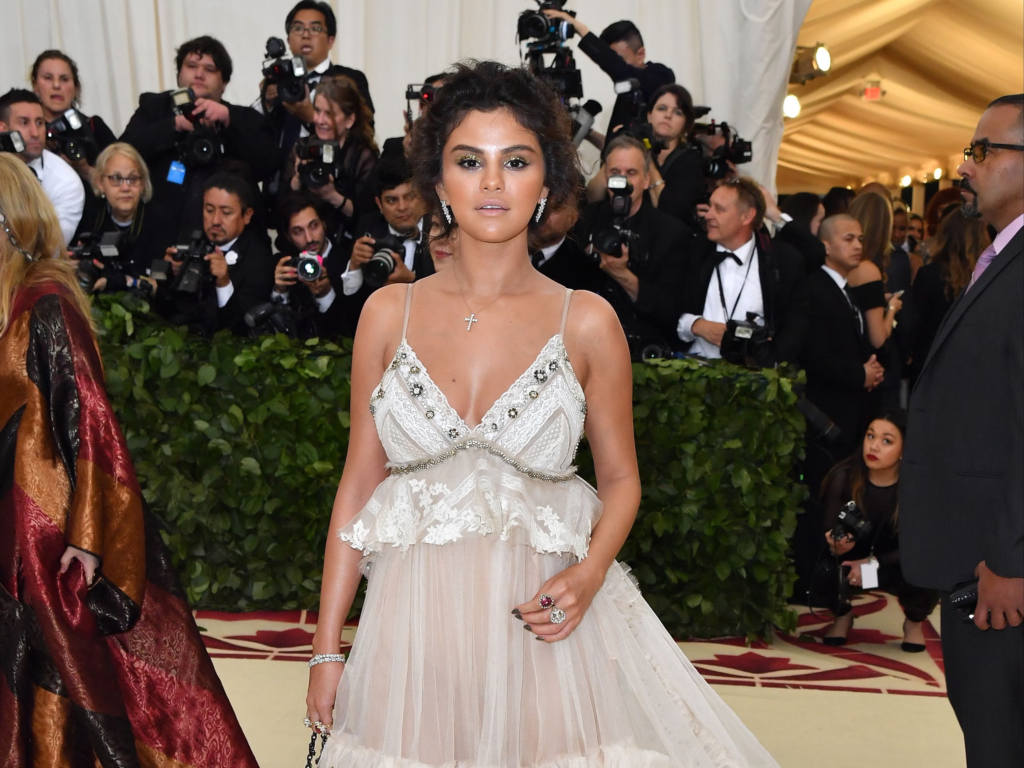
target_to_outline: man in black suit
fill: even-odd
[[[795,591],[798,596],[806,592],[821,547],[823,525],[820,507],[816,503],[825,476],[834,464],[850,455],[859,443],[866,425],[864,412],[866,393],[882,382],[884,370],[870,350],[863,315],[858,311],[847,290],[846,276],[860,264],[862,256],[862,230],[858,221],[846,213],[824,219],[819,229],[819,236],[825,244],[826,256],[824,265],[807,276],[804,284],[808,305],[808,330],[800,362],[807,376],[806,398],[837,426],[840,433],[826,436],[809,422],[803,475],[811,494],[803,515],[799,516],[792,543],[795,564],[800,581]]]
[[[346,312],[346,327],[355,328],[363,306],[371,293],[381,286],[372,286],[364,277],[363,267],[380,250],[378,240],[391,237],[401,243],[401,252],[393,251],[394,267],[387,279],[387,283],[410,283],[434,273],[434,266],[428,250],[429,220],[426,214],[426,205],[412,184],[412,168],[403,156],[393,155],[380,161],[376,169],[377,187],[375,201],[379,210],[363,215],[356,231],[365,233],[349,245],[349,258],[335,261],[331,270],[343,270],[332,275],[332,283],[343,286],[341,300]]]
[[[332,265],[343,258],[337,251],[327,234],[324,218],[322,197],[302,189],[286,198],[278,213],[278,220],[284,224],[284,245],[274,273],[274,287],[270,297],[272,302],[289,307],[296,315],[298,336],[305,338],[316,336],[322,339],[332,339],[343,335],[354,336],[354,327],[348,327],[343,305],[339,298],[342,292],[340,284],[332,285],[331,276],[340,274]],[[304,253],[317,258],[321,268],[321,276],[313,280],[301,278],[293,260]]]
[[[254,231],[250,224],[254,214],[255,192],[245,178],[227,173],[213,175],[207,182],[203,198],[203,236],[215,248],[202,259],[206,265],[198,282],[198,290],[191,292],[177,291],[173,280],[158,288],[156,308],[173,323],[188,325],[197,332],[207,335],[222,329],[229,329],[240,334],[248,333],[244,319],[246,312],[267,301],[273,286],[275,260],[265,234]],[[170,261],[175,278],[186,265],[176,246],[167,249],[165,260]]]
[[[764,367],[773,367],[780,362],[795,362],[802,349],[807,329],[807,309],[802,287],[804,272],[801,255],[782,243],[773,243],[761,229],[766,206],[760,187],[750,178],[738,177],[719,185],[713,192],[704,218],[708,238],[686,267],[685,302],[677,328],[679,339],[690,344],[689,353],[709,359],[719,358],[728,320],[746,321],[753,314],[756,323],[768,329],[769,341],[752,349],[754,362]]]
[[[184,231],[198,229],[202,225],[203,191],[207,180],[218,171],[229,170],[247,175],[253,185],[267,178],[281,165],[271,126],[265,117],[249,107],[233,105],[223,100],[223,93],[232,75],[232,62],[222,44],[212,37],[200,37],[183,44],[176,53],[178,89],[190,88],[196,98],[188,118],[175,104],[171,92],[141,94],[138,107],[120,139],[136,148],[149,166],[154,190],[152,206],[158,207]],[[212,149],[212,156],[205,160],[197,145],[189,146],[204,133],[209,141],[205,148]]]
[[[902,567],[908,582],[949,592],[959,582],[978,577],[978,601],[971,624],[944,599],[941,610],[942,644],[949,699],[964,733],[969,768],[1024,765],[1024,449],[1024,203],[1024,93],[995,100],[983,114],[959,172],[964,214],[981,218],[998,232],[992,244],[979,258],[970,284],[954,303],[940,326],[912,393],[900,488],[900,544]]]
[[[550,210],[543,220],[533,239],[535,249],[531,254],[531,260],[535,268],[543,274],[562,285],[573,290],[585,290],[598,291],[601,280],[601,274],[593,258],[587,254],[571,234],[576,218],[564,208]]]
[[[682,309],[686,261],[696,244],[695,233],[682,222],[657,210],[644,194],[650,183],[650,155],[644,145],[631,136],[621,135],[609,142],[604,169],[607,179],[615,178],[627,186],[621,189],[608,188],[606,200],[597,202],[586,209],[577,228],[579,243],[586,243],[587,252],[598,257],[600,273],[595,291],[611,302],[625,331],[634,359],[646,355],[663,355],[680,344],[676,336],[676,324]],[[620,233],[620,239],[629,240],[628,232],[634,236],[632,247],[624,241],[616,253],[603,253],[601,243],[614,226]],[[626,209],[617,215],[613,205],[621,205]]]

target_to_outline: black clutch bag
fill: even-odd
[[[976,578],[971,580],[958,583],[948,598],[950,606],[966,615],[960,620],[965,624],[973,624],[978,600],[978,584],[979,580]]]

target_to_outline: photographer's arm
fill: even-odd
[[[405,295],[405,288],[385,288],[375,293],[366,302],[353,345],[351,384],[351,425],[346,460],[331,514],[320,597],[320,611],[312,645],[315,654],[335,654],[339,652],[342,628],[350,610],[360,581],[358,566],[363,554],[339,539],[337,534],[363,508],[375,489],[387,476],[385,465],[387,459],[368,408],[370,397],[387,364],[386,356],[393,345]],[[326,663],[311,668],[307,700],[307,713],[311,720],[320,721],[329,727],[333,724],[333,709],[344,664]]]
[[[139,107],[133,115],[119,140],[133,146],[147,162],[151,163],[161,155],[174,149],[178,136],[177,116],[170,112],[169,105],[160,110],[156,100],[161,98],[169,100],[166,94],[141,94]]]

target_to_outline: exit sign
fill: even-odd
[[[862,94],[865,101],[879,101],[882,96],[882,90],[881,85],[877,83],[866,85]]]

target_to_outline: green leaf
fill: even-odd
[[[262,474],[260,466],[257,460],[251,457],[245,457],[239,462],[240,469],[244,472],[257,476]]]
[[[199,385],[204,386],[212,383],[216,379],[217,371],[214,366],[207,364],[200,366],[197,372],[197,381]]]

